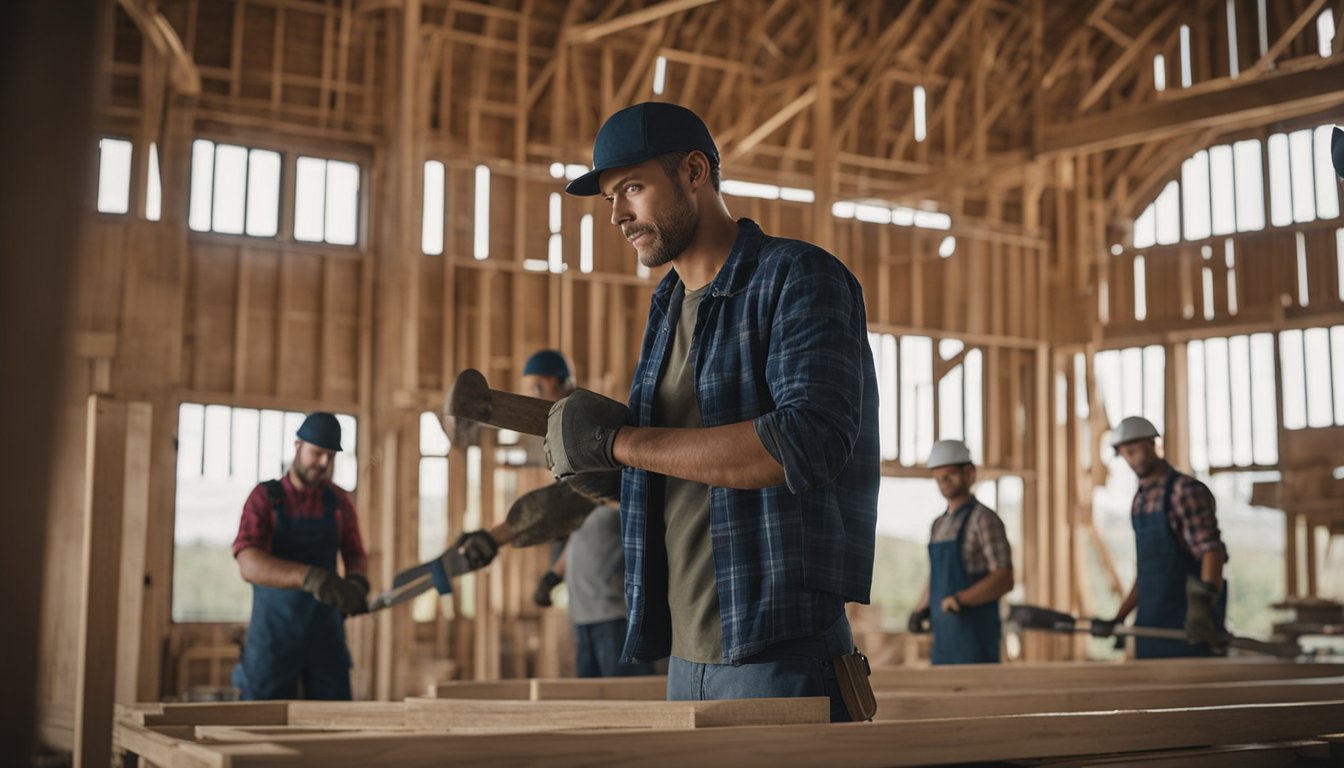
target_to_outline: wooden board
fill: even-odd
[[[964,665],[933,668],[875,668],[871,679],[874,687],[878,691],[923,690],[1015,690],[1023,688],[1100,687],[1122,685],[1187,684],[1217,682],[1344,676],[1344,664],[1189,659],[1125,662],[1067,662],[996,666]]]
[[[821,697],[784,699],[748,699],[725,701],[550,701],[522,702],[491,700],[474,701],[446,699],[412,698],[406,700],[406,723],[414,727],[437,728],[487,724],[527,726],[567,725],[574,727],[628,728],[691,728],[771,724],[776,725],[829,722],[829,700]]]
[[[530,699],[534,701],[599,699],[604,700],[639,700],[656,701],[665,700],[667,696],[667,677],[654,675],[617,678],[557,679],[531,679],[530,684]]]

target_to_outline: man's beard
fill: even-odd
[[[314,485],[322,481],[327,473],[328,470],[311,465],[306,466],[300,463],[296,462],[296,468],[298,473],[305,484]]]
[[[680,255],[690,244],[698,227],[698,213],[690,196],[678,189],[673,202],[668,211],[654,220],[651,224],[625,230],[623,234],[627,237],[642,232],[650,233],[652,243],[647,250],[639,254],[639,262],[647,268],[655,268],[668,263]]]

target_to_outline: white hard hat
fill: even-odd
[[[959,440],[943,440],[935,443],[932,447],[928,462],[928,469],[934,469],[946,466],[958,466],[972,463],[970,452],[965,443]]]
[[[1123,419],[1112,433],[1111,442],[1111,447],[1117,447],[1125,443],[1139,440],[1156,438],[1160,436],[1155,426],[1145,418],[1137,416],[1133,416]]]

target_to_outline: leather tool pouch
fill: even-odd
[[[856,722],[872,720],[876,712],[877,704],[869,678],[871,670],[867,657],[855,647],[853,652],[838,657],[833,661],[842,697],[852,721]]]

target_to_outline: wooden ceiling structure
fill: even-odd
[[[1094,456],[1106,417],[1099,406],[1083,417],[1063,405],[1081,394],[1099,404],[1090,366],[1080,377],[1075,354],[1140,343],[1161,343],[1174,362],[1189,338],[1340,322],[1339,300],[1285,309],[1293,271],[1270,257],[1244,274],[1240,312],[1195,326],[1183,316],[1200,244],[1179,244],[1167,272],[1150,271],[1148,319],[1098,309],[1131,295],[1133,219],[1195,151],[1212,143],[1322,122],[1344,111],[1344,37],[1322,58],[1314,20],[1326,9],[1344,31],[1344,5],[1318,0],[1270,2],[1262,32],[1251,0],[1094,0],[1067,4],[1037,0],[497,0],[121,0],[104,3],[100,135],[128,138],[135,146],[128,215],[89,214],[75,301],[73,366],[56,443],[64,475],[51,485],[40,691],[45,705],[72,701],[81,578],[57,564],[78,560],[88,508],[79,479],[92,467],[88,394],[148,405],[145,502],[123,557],[143,566],[143,579],[122,580],[137,645],[116,651],[127,696],[150,701],[174,693],[165,649],[189,646],[209,632],[170,621],[176,413],[181,402],[345,411],[360,418],[359,506],[377,587],[417,557],[419,414],[436,410],[455,372],[476,366],[501,387],[514,386],[526,355],[542,344],[568,349],[589,386],[620,397],[634,364],[653,276],[640,275],[598,200],[562,200],[563,227],[548,226],[549,198],[563,189],[552,164],[588,164],[596,127],[615,109],[650,97],[684,103],[704,117],[719,143],[726,178],[811,190],[814,202],[728,197],[729,207],[776,234],[806,238],[833,250],[861,278],[873,332],[957,339],[985,352],[985,474],[1024,479],[1022,577],[1029,602],[1085,610],[1091,490],[1105,475]],[[351,623],[357,692],[392,699],[418,687],[425,663],[448,659],[460,677],[483,679],[555,672],[542,660],[558,630],[525,601],[544,555],[519,552],[482,576],[427,627],[395,612]],[[359,243],[351,247],[296,242],[289,211],[272,239],[193,232],[187,223],[193,139],[356,161],[362,169]],[[492,435],[481,436],[481,466],[449,454],[449,532],[500,516],[513,493],[546,480],[539,471],[495,466]],[[444,254],[421,251],[425,161],[445,164]],[[898,206],[950,216],[946,231],[835,217],[835,202]],[[490,257],[474,257],[473,184],[477,165],[491,169]],[[1154,55],[1177,63],[1186,27],[1192,84],[1155,88]],[[1182,423],[1185,383],[1178,364],[1168,366],[1168,423]],[[1023,650],[1028,659],[1070,658],[1081,645],[1035,639]],[[157,147],[163,213],[146,217],[150,145]],[[556,227],[569,270],[533,272],[524,263],[545,260]],[[584,216],[593,216],[593,271],[574,269]],[[1312,274],[1335,275],[1334,255],[1324,237],[1310,241]],[[1298,230],[1259,233],[1269,254]],[[919,476],[911,461],[890,461],[884,474]],[[1179,464],[1187,449],[1175,435],[1166,448]],[[957,237],[952,259],[936,253],[947,235]],[[963,359],[936,361],[935,382]],[[657,67],[664,67],[666,90],[652,93]]]

